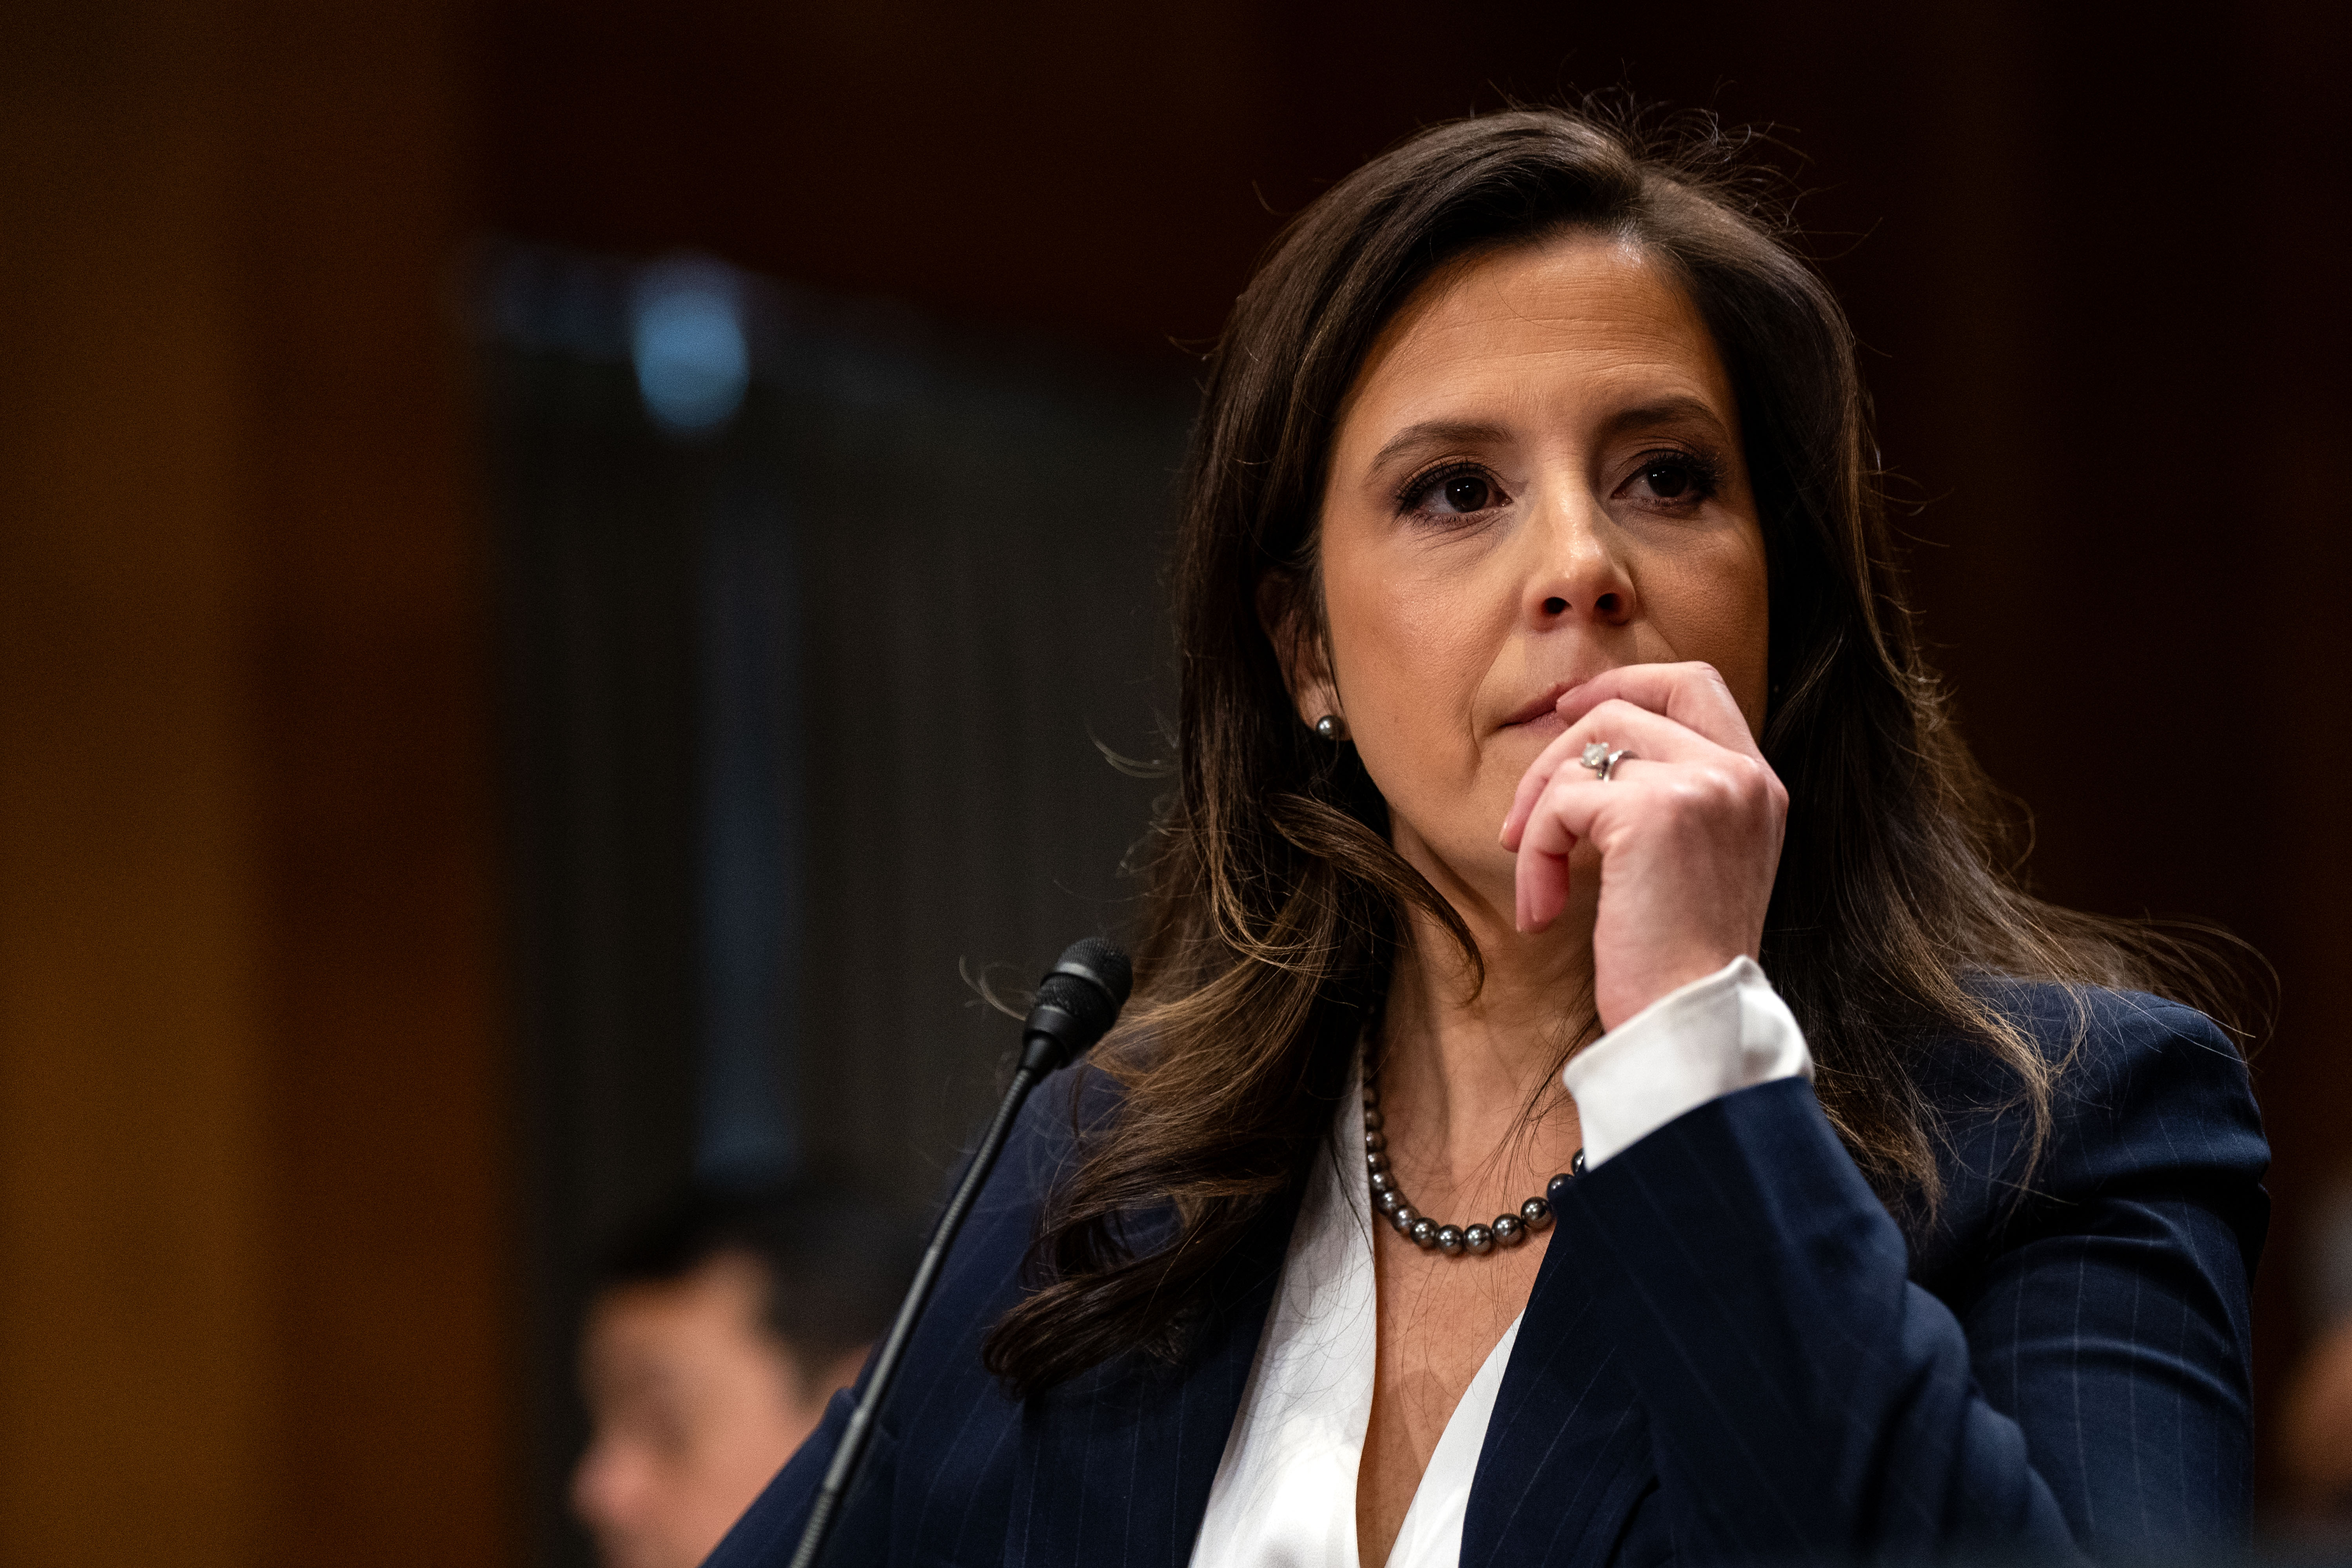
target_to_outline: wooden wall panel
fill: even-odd
[[[257,1561],[272,1499],[262,921],[251,704],[245,679],[253,600],[240,488],[244,412],[225,196],[231,171],[219,110],[222,19],[196,6],[120,5],[16,12],[0,58],[0,306],[7,314],[0,371],[0,1561],[61,1565],[134,1561],[226,1567]]]
[[[0,1562],[53,1564],[498,1563],[512,1558],[504,1099],[478,555],[446,273],[465,230],[463,13],[381,3],[310,11],[197,1],[15,7],[0,56]]]
[[[511,1551],[514,1462],[505,1353],[509,1226],[505,1041],[498,975],[486,580],[453,290],[465,237],[466,31],[456,7],[378,2],[330,6],[262,3],[242,21],[241,305],[254,366],[252,514],[261,606],[252,680],[260,731],[271,943],[270,1072],[282,1245],[289,1561],[342,1564],[491,1563]]]

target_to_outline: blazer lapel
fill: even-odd
[[[1174,1368],[1127,1355],[1032,1398],[1024,1407],[1003,1563],[1010,1568],[1182,1568],[1188,1563],[1276,1291],[1298,1200],[1296,1194],[1263,1213],[1239,1247],[1190,1355]]]
[[[1556,1237],[1542,1264],[1492,1415],[1466,1510],[1461,1562],[1465,1568],[1485,1564],[1598,1565],[1606,1562],[1633,1507],[1654,1477],[1645,1419],[1631,1381],[1585,1280],[1565,1262],[1568,1252]]]

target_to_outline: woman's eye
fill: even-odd
[[[1663,454],[1647,460],[1635,474],[1633,482],[1646,489],[1652,500],[1686,503],[1705,499],[1714,489],[1712,470],[1700,459],[1682,455]]]
[[[1470,475],[1457,477],[1444,482],[1441,490],[1443,500],[1450,510],[1462,512],[1483,510],[1491,503],[1492,488],[1483,477]]]
[[[1440,477],[1422,486],[1413,500],[1414,510],[1444,515],[1466,515],[1484,511],[1502,504],[1505,499],[1491,479],[1476,472],[1459,472]]]

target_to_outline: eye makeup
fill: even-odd
[[[1508,503],[1510,499],[1491,469],[1475,460],[1458,458],[1444,460],[1416,471],[1395,490],[1394,508],[1398,516],[1422,516],[1439,521],[1477,516]]]
[[[1653,503],[1678,509],[1695,506],[1716,496],[1721,489],[1723,474],[1720,460],[1711,453],[1679,447],[1660,447],[1643,454],[1616,493],[1622,494],[1635,485],[1647,484]]]

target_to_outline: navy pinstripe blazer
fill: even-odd
[[[1553,1194],[1558,1218],[1491,1420],[1466,1511],[1464,1564],[1643,1564],[1681,1560],[2116,1555],[2234,1539],[2244,1528],[2250,1468],[2248,1283],[2266,1224],[2266,1147],[2242,1058],[2201,1015],[2144,995],[2091,993],[2088,1032],[2063,1079],[2054,1135],[2027,1194],[2014,1186],[2026,1124],[1979,1052],[1942,1052],[1931,1088],[1950,1120],[1945,1205],[1934,1228],[1906,1232],[1874,1196],[1802,1079],[1764,1084],[1694,1110]],[[1007,1400],[979,1363],[982,1333],[1013,1301],[1040,1197],[1070,1148],[1079,1074],[1066,1074],[1031,1107],[951,1259],[826,1556],[828,1563],[1182,1566],[1189,1559],[1276,1282],[1296,1206],[1275,1205],[1244,1247],[1181,1365],[1118,1361],[1019,1405]],[[847,1414],[846,1395],[709,1559],[713,1568],[782,1568]],[[2010,985],[2001,1005],[2053,1049],[2074,1037],[2074,1005],[2058,987]]]

